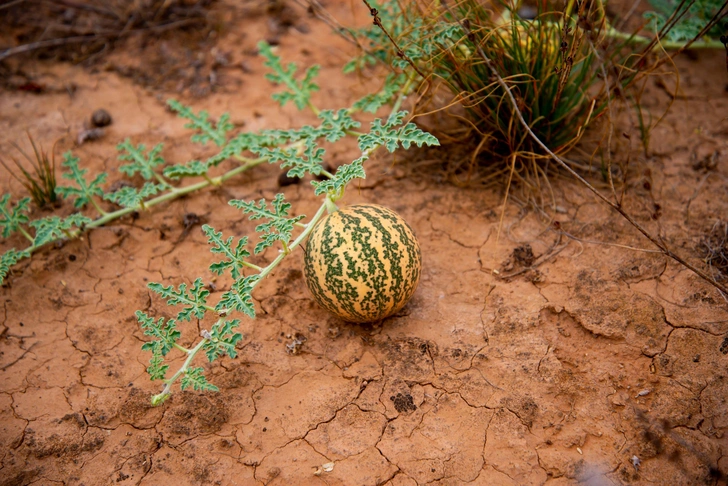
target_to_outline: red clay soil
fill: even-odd
[[[300,251],[289,258],[254,292],[257,319],[242,318],[239,357],[204,365],[219,393],[179,392],[160,407],[150,407],[150,396],[161,389],[145,372],[149,356],[134,311],[170,317],[172,310],[145,286],[150,281],[176,286],[202,276],[216,299],[230,282],[211,273],[207,266],[219,259],[210,253],[200,226],[204,222],[229,235],[253,234],[254,224],[226,203],[230,199],[256,199],[284,192],[297,214],[312,214],[320,204],[307,183],[278,188],[278,167],[260,166],[216,189],[208,189],[92,231],[83,238],[44,249],[15,268],[0,291],[0,485],[148,485],[541,485],[669,485],[726,484],[728,457],[728,304],[716,289],[652,248],[630,225],[567,176],[552,178],[558,229],[531,208],[509,201],[498,238],[503,189],[462,188],[449,184],[431,164],[379,152],[367,166],[368,178],[349,190],[343,204],[370,202],[387,205],[403,216],[417,233],[423,252],[423,277],[415,296],[402,313],[377,325],[351,325],[333,318],[314,303],[302,279]],[[298,127],[315,119],[274,103],[255,44],[277,35],[284,60],[323,65],[315,103],[324,109],[347,106],[378,82],[340,74],[354,49],[318,21],[297,10],[294,25],[282,33],[274,18],[232,1],[217,7],[222,19],[217,39],[200,56],[223,56],[226,62],[190,73],[170,71],[164,83],[153,83],[133,73],[158,73],[158,61],[192,54],[165,37],[142,46],[132,39],[106,56],[100,69],[49,61],[6,60],[7,69],[21,71],[43,88],[41,94],[5,87],[0,98],[0,154],[15,154],[10,142],[24,143],[26,129],[48,150],[57,139],[56,154],[71,149],[92,172],[108,171],[111,184],[122,179],[114,145],[126,138],[151,146],[163,141],[165,159],[179,163],[209,155],[211,149],[192,144],[183,121],[167,110],[163,101],[172,97],[217,116],[228,110],[239,130]],[[634,158],[624,202],[629,212],[692,263],[703,266],[700,243],[716,221],[728,219],[728,77],[721,52],[699,52],[694,59],[680,58],[680,91],[668,115],[652,134],[650,153]],[[76,136],[96,108],[105,108],[114,120],[102,138],[76,146]],[[657,118],[671,99],[660,81],[650,81],[643,104]],[[344,22],[369,23],[367,10],[356,3],[328,6]],[[327,152],[327,161],[335,167],[359,156],[351,143]],[[184,346],[191,345],[210,321],[182,325]],[[24,190],[5,173],[0,188],[20,196]],[[306,337],[297,355],[285,351],[296,335]],[[24,243],[14,236],[2,242],[2,250]],[[639,140],[637,127],[625,129],[625,137]],[[275,257],[271,248],[260,257],[260,264]],[[441,149],[426,157],[453,157]],[[68,202],[55,212],[70,214]]]

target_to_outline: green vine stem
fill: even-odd
[[[209,340],[205,335],[209,336],[208,331],[203,331],[201,334],[204,338],[192,349],[181,348],[187,354],[187,358],[181,368],[171,377],[163,382],[165,383],[163,390],[159,394],[155,395],[150,399],[153,406],[157,406],[163,403],[171,394],[171,386],[177,379],[185,373],[194,359],[196,354],[200,351]]]
[[[139,210],[149,208],[165,202],[171,201],[188,194],[195,192],[211,185],[218,186],[233,177],[267,161],[267,157],[261,157],[254,159],[248,159],[241,157],[246,163],[214,178],[208,178],[200,182],[177,188],[173,187],[166,193],[146,201],[138,207],[124,208],[111,212],[103,211],[93,199],[92,204],[99,212],[102,216],[87,224],[82,228],[71,231],[68,235],[70,239],[77,238],[89,230],[103,226],[115,220]],[[31,254],[50,243],[50,242],[40,245],[32,245],[24,250],[27,254]],[[22,228],[20,228],[23,235],[32,242],[35,240]]]

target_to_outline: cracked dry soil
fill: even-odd
[[[625,248],[650,248],[644,238],[570,179],[552,180],[562,235],[531,210],[508,203],[500,239],[496,241],[503,192],[497,189],[459,188],[443,182],[439,172],[380,153],[367,167],[368,178],[349,192],[344,203],[371,202],[388,205],[408,220],[421,242],[424,266],[420,287],[404,312],[376,326],[350,325],[335,319],[314,304],[302,281],[300,253],[289,259],[254,294],[259,318],[243,320],[239,357],[205,365],[220,393],[177,392],[160,408],[149,407],[149,396],[160,388],[144,374],[148,356],[139,349],[144,340],[133,313],[139,308],[162,317],[170,313],[145,287],[150,280],[174,286],[203,275],[215,297],[230,284],[207,270],[213,260],[199,227],[203,221],[228,234],[252,234],[254,225],[225,203],[230,199],[270,198],[281,189],[299,213],[311,214],[318,204],[306,184],[277,188],[278,169],[261,166],[215,190],[207,190],[93,231],[81,240],[43,250],[18,267],[0,292],[0,481],[1,485],[52,484],[391,485],[725,484],[728,471],[728,306],[716,290],[658,253]],[[109,171],[111,181],[122,180],[113,146],[126,137],[150,147],[162,140],[167,161],[183,161],[207,155],[206,149],[191,144],[184,123],[165,110],[163,100],[173,96],[216,115],[229,110],[235,124],[246,129],[283,128],[313,122],[309,116],[275,106],[259,60],[252,52],[257,39],[271,36],[271,21],[261,12],[223,3],[226,25],[215,47],[230,57],[211,93],[203,99],[142,85],[119,68],[164,49],[166,40],[114,51],[102,71],[49,62],[33,62],[22,67],[49,88],[41,94],[7,90],[0,97],[0,148],[6,154],[27,128],[47,147],[60,138],[57,153],[72,148],[87,169]],[[640,159],[627,187],[626,207],[691,261],[701,263],[696,243],[715,220],[728,215],[728,102],[721,53],[700,53],[696,59],[680,58],[681,92],[668,116],[653,133],[649,157]],[[343,107],[377,81],[344,77],[339,70],[352,48],[300,11],[294,26],[279,36],[284,60],[322,65],[320,107]],[[73,141],[85,118],[101,106],[115,119],[103,139],[75,147]],[[519,270],[538,261],[559,240],[564,247],[556,256],[507,280],[492,274],[492,268]],[[645,108],[659,114],[670,99],[655,82],[644,97]],[[368,23],[366,10],[331,6],[341,19]],[[327,154],[332,165],[348,162],[355,154],[351,147],[336,147]],[[183,325],[186,346],[209,322]],[[20,191],[15,181],[3,175],[2,190]],[[694,163],[713,153],[715,164],[707,169]],[[294,336],[301,342],[295,354],[285,352]],[[656,203],[662,208],[658,220],[651,220]],[[3,249],[21,243],[10,238]],[[625,135],[638,139],[636,127]]]

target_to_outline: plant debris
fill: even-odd
[[[701,240],[700,245],[700,249],[705,262],[713,272],[716,280],[723,281],[728,280],[728,221],[717,221],[705,236]]]

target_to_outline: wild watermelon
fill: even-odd
[[[400,310],[412,296],[418,284],[421,271],[421,254],[419,245],[410,227],[400,216],[386,207],[370,204],[345,207],[329,215],[314,228],[308,240],[305,257],[305,280],[316,301],[323,307],[346,321],[357,322],[370,322],[380,320]]]

